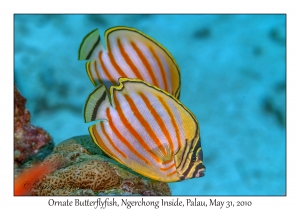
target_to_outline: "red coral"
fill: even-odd
[[[15,85],[14,87],[14,159],[16,163],[22,163],[30,157],[37,154],[43,146],[45,146],[48,144],[53,144],[50,135],[42,129],[34,126],[30,124],[30,115],[29,111],[25,107],[26,100],[19,92]]]

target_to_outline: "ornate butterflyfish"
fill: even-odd
[[[109,90],[103,85],[98,86],[89,96],[84,107],[84,116],[85,122],[98,121],[93,125],[88,128],[94,142],[110,157],[140,174],[152,179],[167,182],[173,182],[196,177],[200,177],[204,175],[205,168],[203,164],[203,155],[200,140],[200,134],[198,122],[193,114],[175,97],[167,92],[139,79],[120,78],[117,85],[110,86]]]
[[[135,78],[145,81],[170,93],[177,98],[179,98],[180,90],[180,70],[171,54],[160,44],[152,38],[141,32],[133,28],[123,27],[116,27],[108,29],[105,33],[105,40],[107,49],[104,48],[101,41],[98,29],[96,29],[87,34],[80,45],[78,59],[81,60],[89,60],[86,64],[86,69],[91,82],[96,86],[102,84],[107,86],[116,85],[120,77]]]

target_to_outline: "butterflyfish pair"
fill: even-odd
[[[100,121],[89,127],[89,131],[95,143],[108,155],[120,163],[145,176],[155,180],[170,182],[203,176],[205,169],[203,162],[203,155],[200,141],[199,126],[195,116],[178,100],[180,92],[180,71],[172,55],[160,44],[152,38],[133,28],[123,27],[114,27],[105,32],[106,50],[102,44],[98,29],[94,30],[87,34],[81,43],[78,56],[79,60],[88,60],[86,67],[89,78],[96,88],[89,96],[84,107],[84,117],[86,122]]]
[[[117,85],[111,85],[108,91],[104,85],[100,85],[89,95],[84,108],[84,116],[85,122],[98,121],[97,123],[89,127],[89,131],[95,143],[107,154],[112,158],[140,174],[155,180],[166,182],[171,182],[203,176],[205,170],[201,145],[198,122],[193,114],[172,94],[146,82],[138,79],[120,78]]]
[[[78,59],[81,60],[89,60],[86,64],[86,69],[91,82],[96,86],[103,84],[108,87],[112,85],[117,85],[119,77],[133,78],[137,78],[168,92],[177,98],[179,98],[180,90],[180,72],[175,60],[169,52],[160,44],[152,38],[141,32],[133,28],[123,27],[115,27],[105,31],[105,40],[107,49],[102,45],[98,29],[96,29],[87,34],[80,45]]]

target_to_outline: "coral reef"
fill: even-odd
[[[60,194],[67,195],[73,191],[77,191],[78,189],[87,190],[91,190],[92,192],[101,190],[116,186],[119,181],[118,176],[114,172],[113,168],[106,163],[102,161],[98,160],[86,160],[74,165],[65,168],[57,171],[50,175],[46,176],[42,183],[40,185],[37,192],[38,195],[56,195],[60,190]],[[52,192],[53,189],[56,190]]]
[[[32,195],[44,195],[48,196],[53,195],[170,195],[171,193],[167,183],[160,182],[151,180],[140,175],[134,172],[130,169],[122,165],[103,154],[101,150],[94,143],[89,135],[82,136],[77,136],[66,140],[55,147],[50,155],[44,159],[44,164],[53,163],[60,163],[58,169],[52,173],[37,181],[32,191]]]
[[[30,115],[29,111],[25,107],[26,99],[20,94],[16,86],[14,86],[14,157],[15,167],[19,166],[29,159],[36,159],[40,160],[47,156],[51,152],[53,148],[53,143],[49,134],[41,128],[34,126],[30,124]]]

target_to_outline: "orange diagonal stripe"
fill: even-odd
[[[168,90],[168,86],[166,77],[166,73],[160,60],[157,55],[154,51],[152,47],[150,46],[148,47],[157,63],[158,63],[160,72],[162,76],[164,87],[165,87],[164,90],[168,91],[166,92],[170,92],[172,91]]]
[[[139,94],[146,105],[148,109],[153,116],[157,123],[161,128],[165,137],[166,137],[170,146],[171,150],[171,156],[173,155],[174,151],[174,146],[169,132],[164,122],[161,117],[156,110],[152,105],[147,97],[142,93]],[[169,116],[170,118],[172,117],[170,116]]]
[[[169,167],[165,168],[160,168],[160,170],[165,171],[169,170],[170,169],[176,165],[174,164],[170,165]]]
[[[182,143],[182,139],[181,141],[179,131],[180,129],[177,124],[173,114],[172,111],[171,111],[169,106],[167,105],[165,101],[162,97],[158,97],[158,99],[164,108],[167,112],[171,119],[172,127],[173,128],[174,128],[176,135],[176,139],[178,142],[178,148],[180,148]]]
[[[173,175],[177,173],[176,169],[175,171],[172,172],[166,175],[168,177]]]
[[[160,148],[162,144],[155,133],[150,125],[145,119],[142,114],[141,114],[133,101],[130,97],[131,96],[125,95],[125,98],[127,102],[128,102],[131,109],[134,114],[137,118],[141,124],[145,129],[148,133],[149,135],[154,141],[157,147]],[[166,152],[165,150],[161,150],[162,154],[165,156],[166,156]]]
[[[157,80],[153,72],[153,70],[147,59],[143,54],[141,50],[137,47],[135,43],[131,41],[132,42],[130,42],[133,48],[139,57],[146,68],[148,73],[150,76],[153,82],[154,87],[155,86],[158,86]]]
[[[145,149],[155,160],[156,162],[160,162],[160,159],[155,155],[151,152],[151,148],[149,146],[131,124],[127,119],[125,116],[124,112],[123,111],[121,106],[120,108],[120,105],[117,99],[114,96],[114,100],[116,105],[116,109],[119,115],[122,122],[134,137]]]
[[[102,53],[104,52],[100,51],[99,56],[100,63],[104,72],[107,76],[109,80],[110,81],[114,84],[116,84],[116,81],[115,80],[111,75],[107,69],[104,63],[102,57]],[[117,77],[116,79],[118,79]]]
[[[92,128],[93,135],[95,136],[97,143],[98,145],[99,143],[100,148],[101,148],[107,153],[110,155],[112,155],[115,153],[112,153],[110,149],[105,145],[101,139],[101,137],[99,135],[97,129],[96,131],[96,127],[95,124]],[[101,128],[102,129],[104,129],[102,125]]]
[[[117,63],[113,55],[111,55],[113,54],[109,52],[108,55],[111,62],[111,63],[118,73],[120,77],[125,77],[127,76],[120,67]]]
[[[130,67],[134,73],[137,77],[138,79],[142,79],[143,81],[143,78],[138,69],[134,64],[131,59],[130,57],[124,49],[121,43],[120,39],[117,39],[118,46],[120,50],[121,54],[126,62]]]
[[[133,146],[131,146],[130,142],[127,141],[118,130],[115,126],[113,122],[112,123],[112,119],[109,112],[109,110],[107,107],[106,112],[108,119],[109,123],[110,121],[111,128],[114,134],[116,134],[117,137],[125,144],[127,148],[131,150],[131,152],[133,152],[136,156],[142,160],[147,164],[150,165],[150,162],[147,160],[137,151],[135,149]]]
[[[103,133],[113,148],[120,154],[125,158],[127,157],[113,142],[105,130],[104,125],[104,123],[101,123],[101,128]],[[114,155],[114,153],[111,153],[111,155]]]

